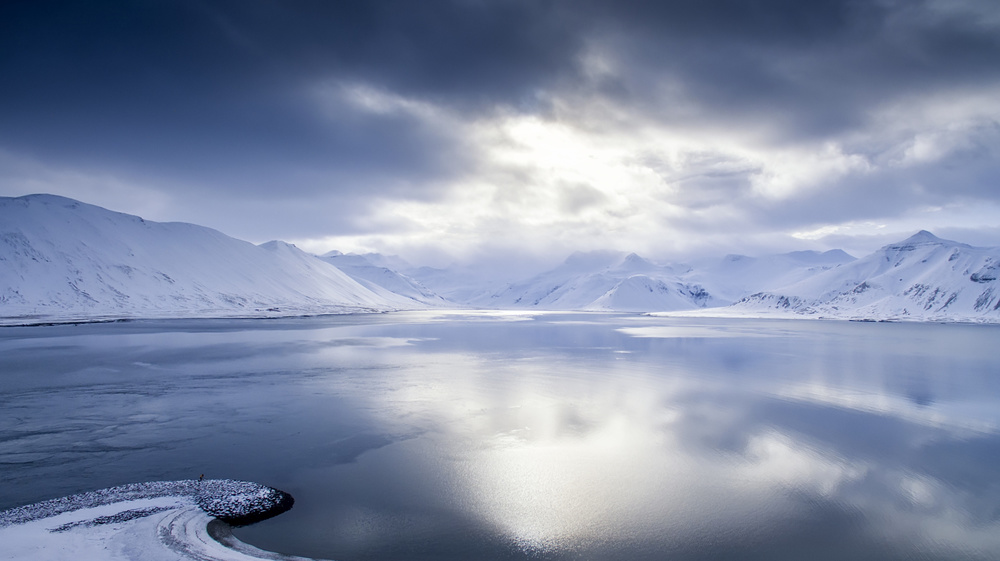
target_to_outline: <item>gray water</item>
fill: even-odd
[[[1000,326],[656,318],[631,315],[428,312],[277,320],[180,320],[0,329],[0,509],[123,483],[205,477],[253,480],[288,491],[297,499],[292,511],[236,532],[241,539],[265,549],[337,560],[694,559],[998,559],[1000,550]]]

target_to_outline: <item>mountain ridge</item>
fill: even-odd
[[[853,319],[1000,322],[1000,248],[981,248],[940,238],[925,229],[858,259],[840,250],[802,251],[756,257],[730,254],[708,265],[659,264],[634,253],[607,251],[576,252],[551,269],[524,280],[507,283],[469,267],[415,268],[397,257],[345,254],[335,251],[317,257],[278,239],[257,246],[202,226],[179,222],[154,222],[63,197],[45,194],[0,198],[0,324],[152,317],[263,317],[446,307],[637,312],[709,315],[769,315]]]
[[[118,319],[140,317],[223,317],[397,310],[398,304],[372,292],[335,268],[281,241],[257,246],[202,226],[178,222],[155,222],[55,195],[32,195],[14,198],[0,197],[0,319],[5,324],[83,319]]]

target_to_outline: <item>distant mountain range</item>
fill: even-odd
[[[759,257],[731,255],[705,266],[659,265],[637,255],[611,252],[576,253],[556,268],[515,283],[501,283],[472,269],[415,267],[398,258],[375,254],[357,255],[332,252],[316,257],[278,240],[257,246],[190,223],[157,223],[50,194],[0,199],[0,325],[144,317],[256,317],[444,307],[691,313],[709,315],[824,317],[843,319],[1000,322],[1000,248],[978,248],[938,238],[925,230],[858,260],[839,249],[823,253],[806,251]]]

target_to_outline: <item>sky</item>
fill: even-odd
[[[994,0],[614,0],[464,0],[444,1],[154,0],[73,2],[9,0],[0,4],[0,197],[51,192],[153,220],[195,222],[255,243],[281,238],[309,251],[380,252],[439,267],[452,262],[491,263],[511,271],[560,261],[573,251],[619,250],[666,261],[718,254],[842,248],[858,256],[923,229],[975,245],[1000,245],[1000,4]]]

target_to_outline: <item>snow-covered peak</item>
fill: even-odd
[[[926,230],[921,230],[919,231],[902,242],[902,244],[936,243],[941,243],[943,240],[939,238],[932,233]]]
[[[615,268],[616,270],[624,272],[639,273],[647,272],[655,270],[659,268],[654,264],[635,253],[629,253]]]
[[[951,240],[946,240],[938,237],[926,230],[921,230],[903,241],[887,245],[882,248],[883,251],[890,250],[888,251],[910,250],[914,248],[922,246],[935,245],[941,246],[942,245],[962,247],[968,248],[972,246]]]
[[[86,217],[102,216],[106,220],[144,224],[145,220],[140,217],[117,212],[62,196],[47,194],[32,194],[18,197],[0,197],[0,212],[4,213],[5,223],[0,223],[0,227],[6,226],[5,230],[13,228],[16,224],[23,223],[45,222],[47,216],[55,214],[62,216],[66,221],[78,223]],[[188,226],[202,228],[193,224]]]
[[[272,251],[289,251],[300,252],[299,248],[293,244],[288,243],[280,240],[274,240],[260,244],[259,247]]]
[[[35,204],[49,206],[57,206],[65,208],[76,208],[80,206],[92,207],[94,205],[89,205],[73,199],[57,195],[49,194],[31,194],[23,196],[10,198],[2,198],[5,203],[10,204],[14,204],[31,205]]]

